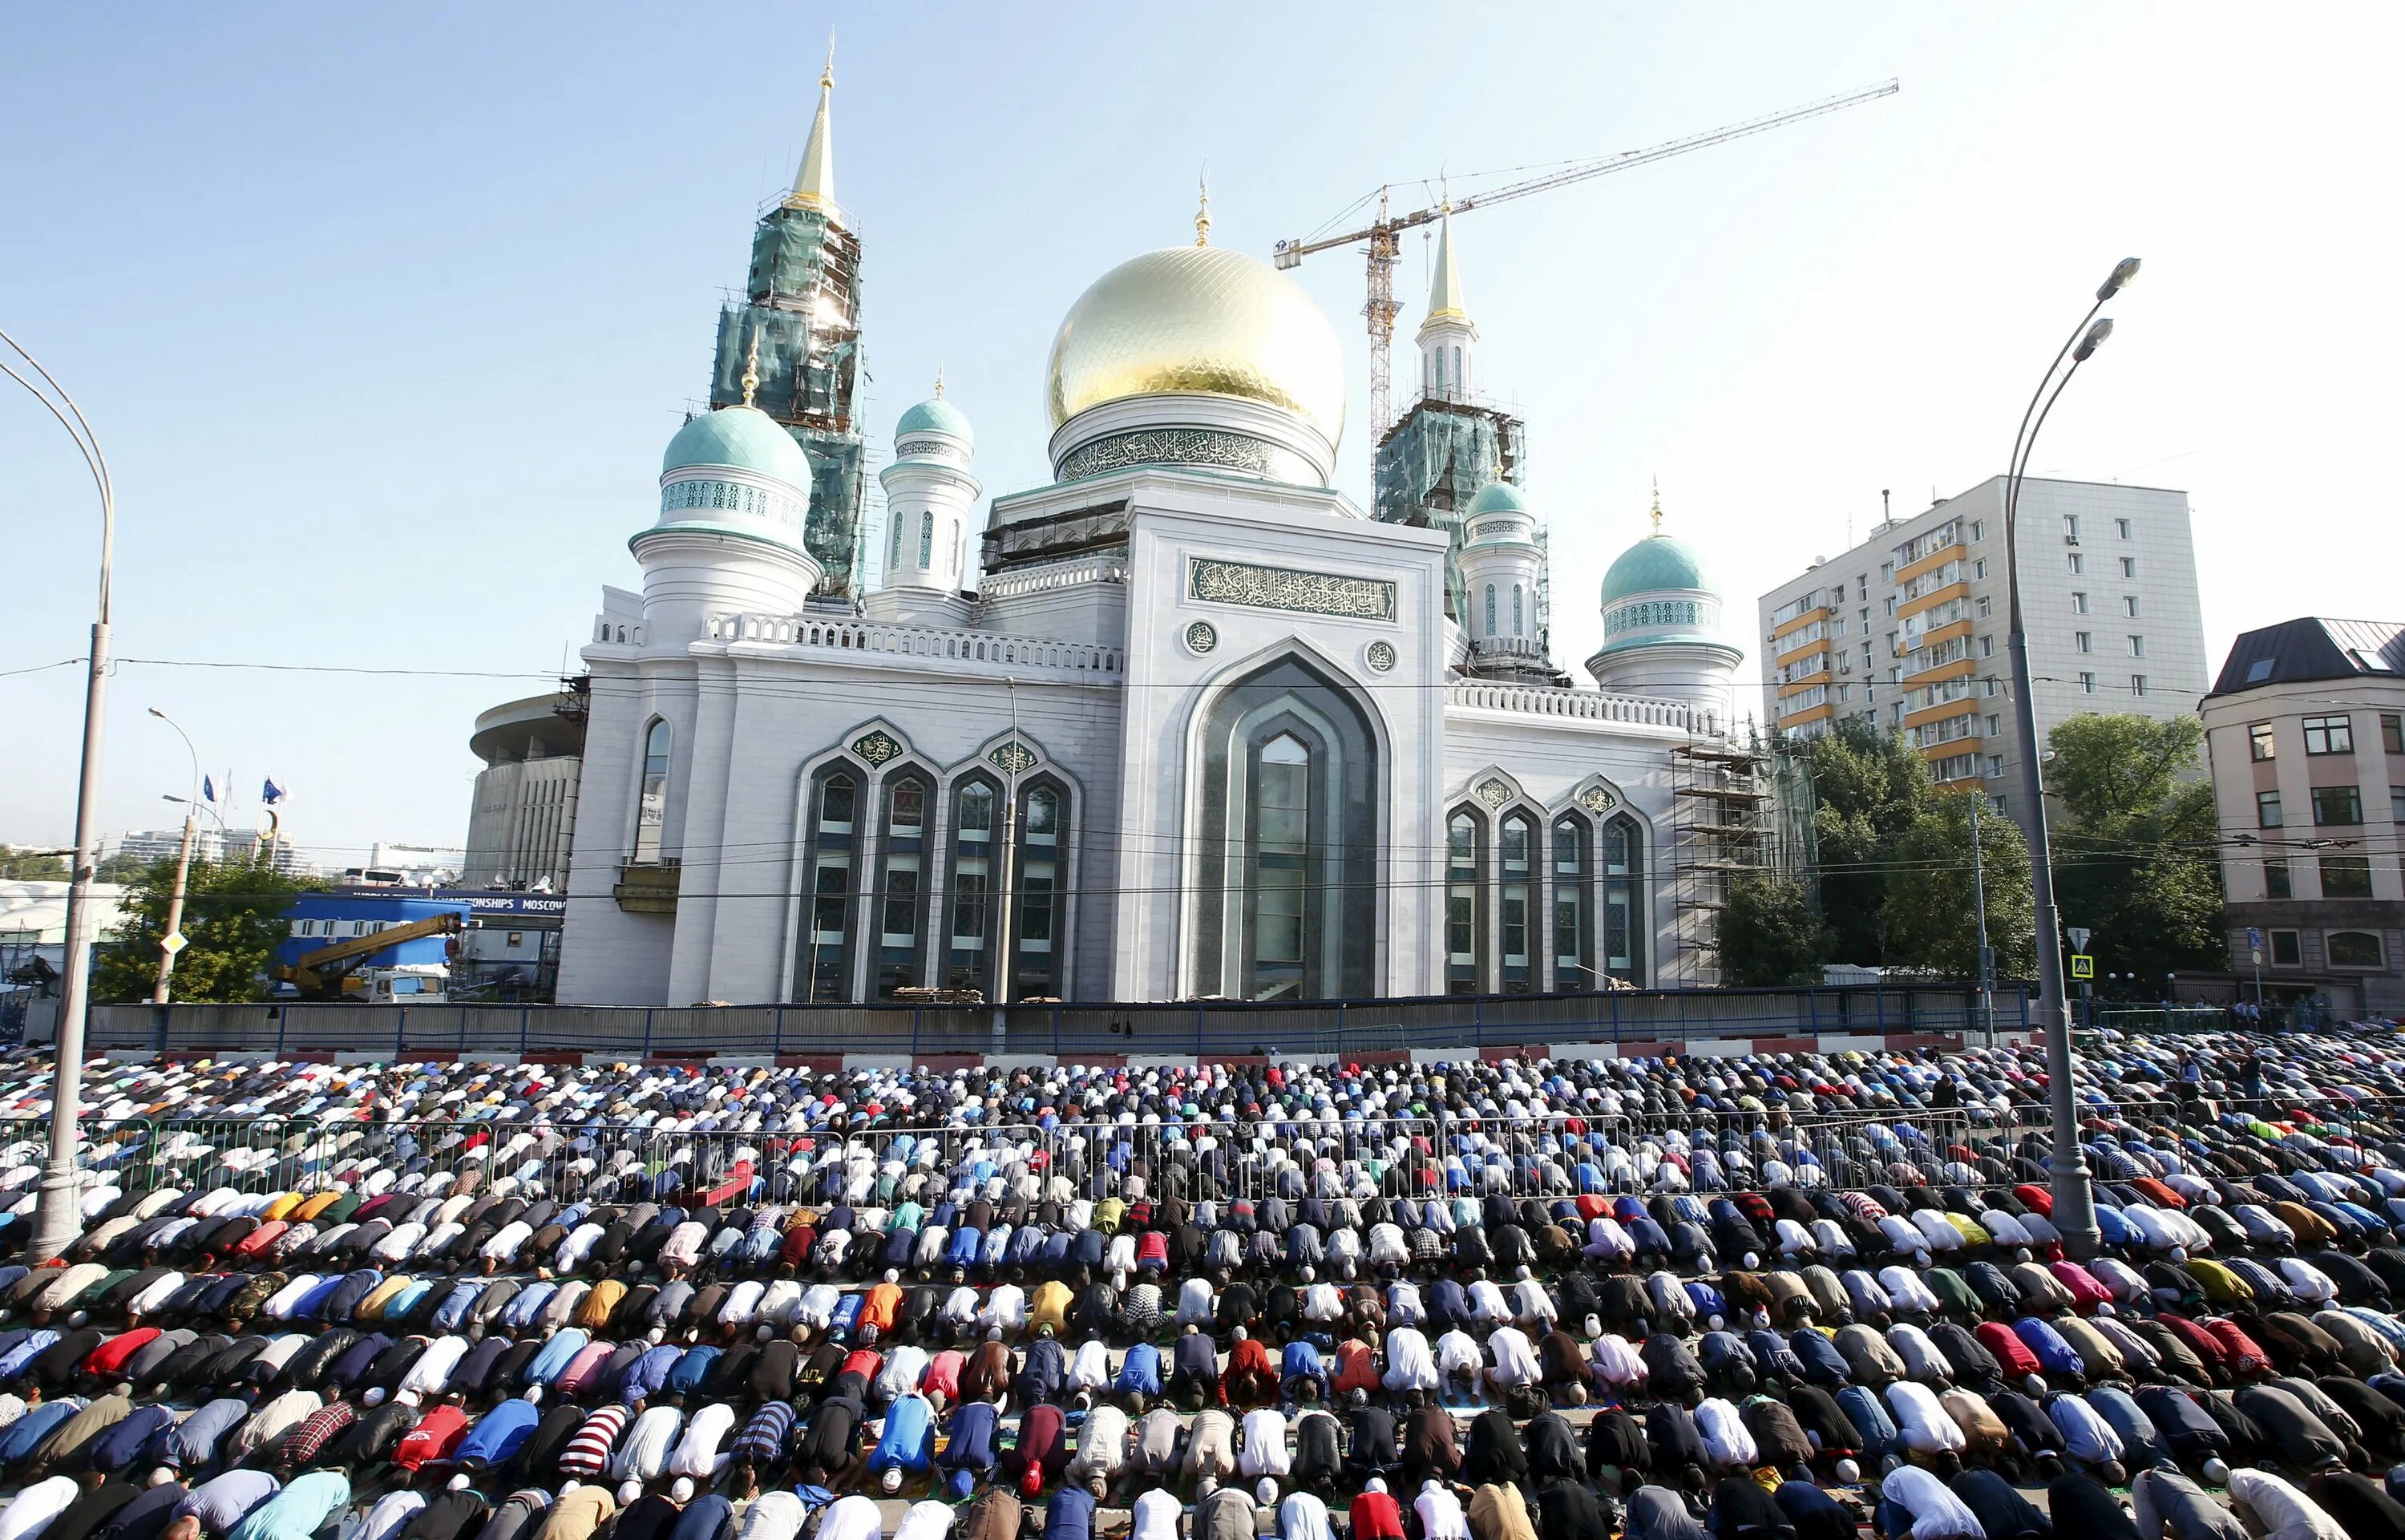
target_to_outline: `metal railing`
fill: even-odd
[[[524,1057],[572,1053],[615,1058],[881,1054],[912,1058],[1117,1055],[1334,1057],[1414,1051],[1479,1051],[1564,1043],[1645,1044],[1833,1035],[1976,1034],[1984,1025],[1975,992],[1962,985],[1839,985],[1807,989],[1619,991],[1268,1004],[1231,1001],[1108,1004],[1031,1002],[987,1006],[774,1005],[653,1008],[466,1004],[399,1005],[283,1003],[94,1007],[87,1041],[93,1052],[258,1053],[282,1059],[361,1054],[383,1058]],[[1996,996],[1997,1030],[2027,1030],[2028,993],[2009,986]]]

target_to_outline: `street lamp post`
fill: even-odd
[[[199,808],[200,774],[195,749],[184,729],[154,706],[148,713],[166,724],[184,741],[191,764],[191,796],[185,799],[185,814],[175,876],[166,915],[152,999],[154,1005],[169,1004],[172,976],[177,954],[183,943],[181,926]]]
[[[4,360],[0,368],[32,393],[73,436],[99,491],[102,517],[97,604],[91,634],[73,857],[64,926],[64,954],[54,1055],[54,1080],[48,1151],[38,1191],[36,1219],[29,1250],[35,1262],[45,1262],[62,1253],[81,1232],[76,1166],[92,925],[91,888],[98,858],[97,807],[109,657],[111,586],[115,530],[112,480],[104,455],[79,408],[48,371],[9,334],[0,331],[0,340],[49,387],[49,394]]]
[[[2094,1256],[2103,1243],[2074,1097],[2070,1026],[2027,638],[2018,576],[2018,508],[2027,464],[2037,433],[2065,385],[2111,332],[2111,319],[2096,320],[2098,310],[2137,275],[2139,260],[2129,257],[2117,265],[2047,370],[2024,414],[2008,462],[2004,513],[2013,708],[2021,746],[2022,796],[2027,806],[2041,1019],[2045,1035],[2052,1140],[2051,1179],[2054,1223],[2074,1258]]]

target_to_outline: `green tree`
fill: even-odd
[[[66,862],[63,857],[24,847],[0,846],[0,880],[16,881],[67,881],[71,875]]]
[[[181,928],[190,944],[176,957],[173,994],[177,1000],[209,1002],[244,1001],[264,997],[263,976],[274,946],[290,933],[286,914],[303,885],[264,865],[245,861],[218,863],[195,860],[190,866]],[[152,864],[133,881],[125,896],[120,929],[97,955],[92,986],[94,998],[105,1003],[148,1000],[154,984],[176,863],[170,859]]]
[[[1829,933],[1804,883],[1793,878],[1770,874],[1747,874],[1733,881],[1718,926],[1720,973],[1723,983],[1735,986],[1774,986],[1815,983],[1828,954]]]
[[[1975,798],[1966,793],[1936,796],[1894,845],[1880,919],[1883,961],[1889,966],[1923,968],[1952,979],[1974,980],[1977,975],[1978,927],[1971,851],[1970,811]],[[1978,827],[1989,943],[1994,950],[1999,979],[2028,978],[2034,969],[2034,927],[2028,847],[2018,827],[1982,799]]]
[[[2163,720],[2124,713],[2075,715],[2055,728],[2047,739],[2054,756],[2046,769],[2048,789],[2060,819],[2052,840],[2058,903],[2065,925],[2091,929],[2090,951],[2101,958],[2100,971],[2134,973],[2154,988],[2168,972],[2228,967],[2215,808],[2210,784],[2201,774],[2201,727],[2190,715]]]
[[[97,866],[95,875],[96,881],[121,883],[131,883],[141,877],[150,864],[139,855],[120,853],[104,858]]]
[[[1899,732],[1883,738],[1865,722],[1850,717],[1811,744],[1810,760],[1815,800],[1814,824],[1822,912],[1832,935],[1830,954],[1836,961],[1870,965],[1881,962],[1881,922],[1895,844],[1925,812],[1933,787],[1926,763]]]

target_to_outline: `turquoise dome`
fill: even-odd
[[[725,467],[767,477],[807,493],[812,484],[812,468],[807,456],[786,430],[763,411],[739,404],[703,413],[685,424],[672,439],[663,459],[663,475],[694,467]]]
[[[905,412],[895,429],[896,439],[919,433],[941,433],[973,445],[973,431],[966,417],[947,400],[937,397],[917,403]]]
[[[1617,558],[1602,581],[1601,604],[1607,608],[1633,594],[1666,591],[1713,591],[1704,573],[1701,558],[1691,547],[1672,537],[1655,534],[1638,542]]]
[[[1464,515],[1464,518],[1474,518],[1482,515],[1507,511],[1526,512],[1526,505],[1518,488],[1505,481],[1489,482],[1476,493]]]

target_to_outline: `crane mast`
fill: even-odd
[[[1568,165],[1531,178],[1397,216],[1390,214],[1390,187],[1379,188],[1379,217],[1365,228],[1336,236],[1278,242],[1273,259],[1278,269],[1298,267],[1304,255],[1365,242],[1368,298],[1363,310],[1370,337],[1371,386],[1370,418],[1373,444],[1390,422],[1392,335],[1400,308],[1394,296],[1394,275],[1399,260],[1400,233],[1443,217],[1572,184],[1728,142],[1897,93],[1901,84],[1893,78],[1872,88],[1833,97],[1647,148]]]

